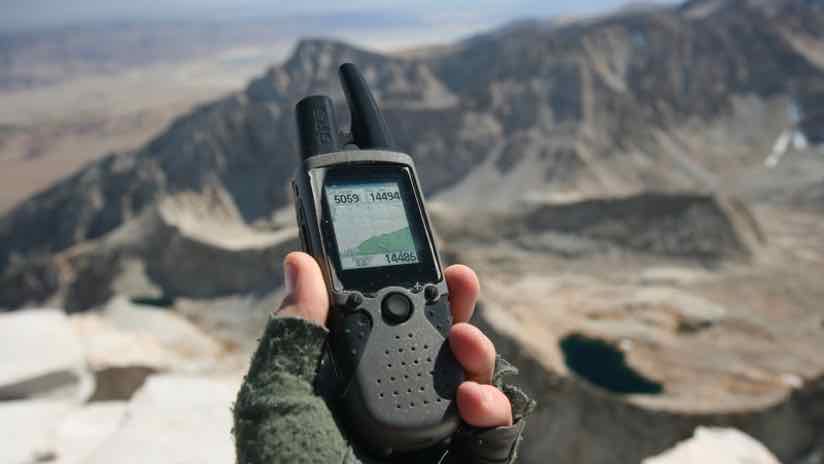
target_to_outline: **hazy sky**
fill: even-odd
[[[624,0],[525,0],[503,1],[481,0],[425,0],[410,2],[367,0],[303,0],[299,1],[269,0],[0,0],[0,29],[13,29],[104,20],[175,19],[216,19],[311,15],[325,15],[337,13],[361,14],[369,16],[382,15],[395,18],[405,16],[424,22],[441,23],[445,22],[460,23],[478,22],[488,24],[505,22],[516,18],[584,14],[617,8],[628,2]],[[656,0],[671,3],[675,0]]]

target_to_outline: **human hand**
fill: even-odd
[[[512,414],[510,400],[498,389],[491,384],[496,354],[493,343],[477,328],[468,323],[472,315],[479,292],[479,282],[473,270],[464,265],[453,265],[444,270],[449,292],[449,298],[454,324],[449,333],[449,344],[456,358],[465,370],[467,380],[459,386],[456,398],[459,413],[465,422],[476,427],[485,428],[512,425]],[[276,315],[302,318],[325,327],[329,306],[328,294],[319,266],[309,254],[294,251],[285,258],[284,265],[287,295]]]

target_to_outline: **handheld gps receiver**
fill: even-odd
[[[394,150],[391,135],[363,77],[351,63],[341,65],[339,73],[351,115],[351,135],[339,133],[332,101],[328,96],[309,96],[295,106],[302,162],[292,183],[302,247],[318,261],[323,272],[332,303],[328,322],[330,355],[341,384],[337,406],[356,442],[384,454],[416,450],[439,444],[452,435],[460,421],[453,399],[458,386],[463,380],[463,370],[453,356],[446,338],[452,322],[447,289],[414,164],[410,156]]]

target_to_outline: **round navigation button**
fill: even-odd
[[[388,323],[397,324],[404,322],[410,318],[412,313],[412,303],[406,296],[400,293],[390,293],[383,298],[382,305],[382,313],[384,318]]]

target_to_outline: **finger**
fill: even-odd
[[[291,252],[284,260],[284,271],[287,290],[288,294],[281,305],[280,309],[276,312],[277,316],[289,316],[302,318],[320,325],[325,325],[329,305],[327,291],[320,268],[314,258],[303,252]]]
[[[458,361],[463,367],[466,372],[467,379],[483,384],[487,384],[491,382],[495,363],[496,351],[493,343],[478,328],[467,323],[458,323],[451,328],[449,335],[450,348]]]
[[[457,392],[457,403],[459,412],[464,421],[473,426],[484,428],[506,426],[513,425],[511,403],[503,392],[491,385],[482,385],[468,380],[460,385]]]
[[[468,322],[472,316],[479,293],[480,289],[480,285],[476,273],[470,268],[463,265],[454,265],[449,267],[445,270],[445,274],[449,291],[449,300],[454,322]]]

